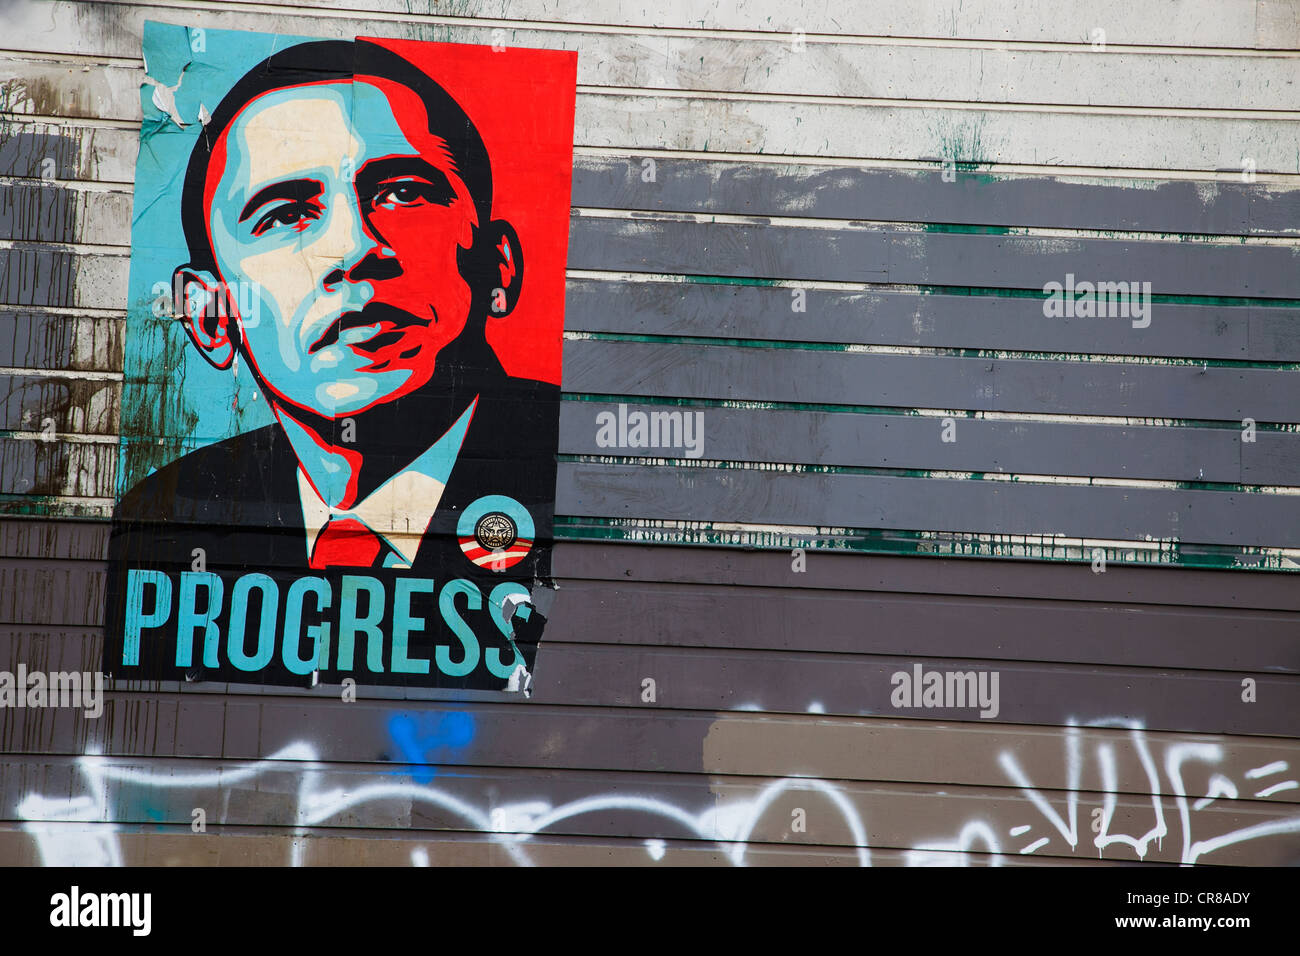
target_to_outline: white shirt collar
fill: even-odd
[[[423,537],[439,504],[477,404],[477,396],[464,413],[429,449],[350,509],[332,508],[321,499],[299,464],[297,477],[306,535],[306,553],[309,561],[320,532],[333,516],[353,518],[377,533],[392,551],[385,559],[385,567],[411,568]]]

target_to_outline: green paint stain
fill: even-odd
[[[189,341],[178,320],[152,318],[144,305],[144,314],[133,316],[122,394],[118,482],[119,493],[131,487],[154,471],[204,443],[190,440],[199,419],[189,390],[183,387],[190,350]]]
[[[1164,304],[1180,304],[1234,307],[1300,308],[1300,299],[1171,294],[1165,293],[1153,293],[1150,298],[1153,303]],[[912,287],[923,294],[937,294],[967,296],[987,296],[1007,298],[1024,298],[1045,299],[1049,295],[1040,289],[1029,289],[965,286],[933,285],[917,285]]]
[[[926,347],[923,356],[968,358],[1004,361],[1026,360],[1085,363],[1106,359],[1108,364],[1153,366],[1285,370],[1300,370],[1300,363],[1228,359],[1193,359],[1147,356],[1123,356],[1121,362],[1110,362],[1113,356],[1102,354],[1051,352],[1013,352],[1002,350]],[[666,345],[687,345],[705,347],[736,347],[779,351],[784,350],[866,354],[856,343],[818,342],[653,334],[646,333],[585,332],[580,334],[583,340]]]
[[[718,530],[712,522],[623,520],[586,516],[556,515],[555,540],[642,543],[787,551],[793,549],[905,556],[935,556],[1027,559],[1087,565],[1093,560],[1094,546],[1064,543],[1047,535],[1021,535],[852,528],[832,528],[785,532]],[[1295,573],[1300,569],[1292,560],[1264,549],[1193,545],[1167,541],[1102,548],[1107,564],[1136,566],[1157,565],[1214,569],[1245,569]]]
[[[923,223],[924,232],[935,233],[945,233],[991,235],[1013,235],[1013,227],[948,223]]]
[[[941,113],[932,132],[938,144],[938,152],[943,162],[951,162],[956,170],[963,173],[972,173],[983,167],[991,166],[998,151],[996,146],[986,142],[984,131],[985,117],[981,112],[972,117],[954,118]],[[989,176],[987,181],[993,181],[994,177]]]
[[[563,401],[703,408],[798,411],[937,418],[933,415],[925,416],[917,409],[909,408],[846,404],[755,400],[687,398],[617,394],[562,392]],[[1240,432],[1242,426],[1238,421],[1120,416],[1097,416],[1113,419],[1109,427],[1132,428],[1142,427],[1219,429]],[[1296,423],[1274,423],[1256,422],[1256,432],[1294,433],[1300,430]],[[982,413],[979,409],[949,411],[947,417],[979,419]],[[1070,421],[1051,420],[1041,423],[1046,427],[1057,427]],[[1062,419],[1068,418],[1070,413],[1062,413]],[[1008,424],[1015,425],[1016,420],[1008,420]]]
[[[766,287],[778,286],[782,280],[774,279],[702,275],[681,275],[672,277],[681,281],[709,285],[732,285]]]

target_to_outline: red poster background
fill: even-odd
[[[497,52],[485,46],[360,37],[393,50],[439,83],[463,108],[480,133],[489,154],[493,179],[493,217],[510,221],[519,237],[525,269],[519,302],[510,316],[489,319],[487,337],[509,375],[560,384],[563,320],[571,190],[577,52],[506,48]]]

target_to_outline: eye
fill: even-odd
[[[430,204],[449,205],[454,197],[449,188],[442,187],[424,179],[402,179],[383,182],[377,186],[371,202],[372,207],[388,209],[407,208]]]
[[[260,236],[272,228],[289,227],[299,232],[320,216],[320,208],[314,204],[305,202],[291,202],[276,207],[258,219],[252,230],[253,236]]]

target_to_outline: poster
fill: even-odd
[[[320,40],[150,24],[144,34],[143,120],[135,187],[122,440],[111,544],[104,671],[117,679],[307,686],[341,684],[527,691],[536,665],[550,575],[576,67],[573,53],[374,39]]]

